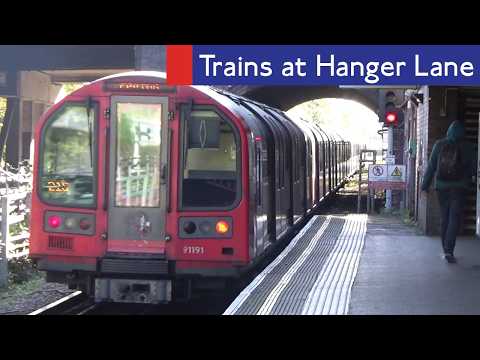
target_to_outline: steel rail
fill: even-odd
[[[95,306],[92,299],[88,298],[82,291],[77,291],[42,307],[28,314],[29,315],[58,315],[75,314],[82,315],[86,313],[90,310]]]

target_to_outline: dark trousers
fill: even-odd
[[[441,236],[444,253],[448,253],[453,254],[456,242],[456,238],[462,221],[466,192],[462,189],[452,189],[448,190],[438,190],[437,195],[439,200],[441,213]]]

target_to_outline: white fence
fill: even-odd
[[[29,254],[29,217],[31,202],[31,178],[30,174],[20,171],[16,174],[5,170],[0,170],[0,287],[7,285],[8,275],[8,260],[25,256]]]
[[[0,286],[6,285],[8,276],[8,260],[14,258],[25,256],[29,255],[29,237],[28,226],[29,204],[30,192],[19,192],[0,197],[1,209],[1,215],[0,222],[1,226],[0,259]]]

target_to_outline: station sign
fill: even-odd
[[[368,171],[368,181],[369,187],[374,189],[397,190],[402,190],[406,188],[406,165],[388,164],[370,164]]]

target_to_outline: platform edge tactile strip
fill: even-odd
[[[309,244],[299,257],[278,282],[274,289],[270,293],[257,313],[259,315],[267,315],[271,313],[277,302],[282,294],[287,288],[298,271],[310,257],[310,256],[325,233],[331,222],[332,217],[327,217],[326,221],[322,225],[316,234],[312,238]],[[292,287],[296,284],[292,283]]]
[[[264,314],[279,315],[291,315],[300,314],[303,308],[308,295],[311,289],[335,245],[345,223],[345,218],[336,216],[333,216],[324,232],[319,231],[317,234],[318,240],[314,245],[312,251],[308,254],[306,259],[296,271],[290,283],[283,291],[278,298],[275,304],[269,312]],[[258,314],[262,314],[260,311]]]
[[[351,290],[357,272],[361,254],[364,245],[367,223],[367,216],[363,214],[350,214],[340,235],[334,250],[330,253],[329,258],[318,278],[315,284],[312,288],[302,311],[302,315],[346,315],[348,312]]]
[[[323,225],[328,217],[322,216],[314,216],[291,241],[287,247],[278,255],[276,259],[265,268],[237,297],[224,312],[223,315],[256,314],[261,307],[271,291],[275,288],[280,278],[283,277],[290,267],[302,254],[315,235],[317,229]]]

